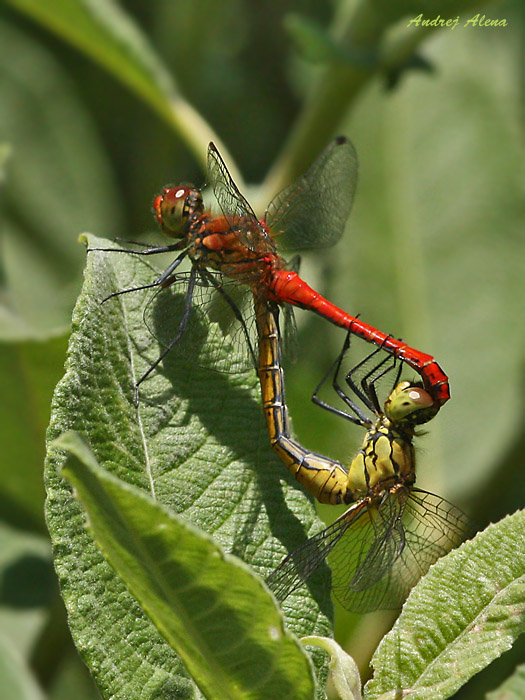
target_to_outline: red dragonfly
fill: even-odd
[[[432,356],[416,350],[341,310],[310,287],[279,253],[280,249],[297,250],[332,246],[341,236],[352,206],[357,178],[357,156],[354,146],[344,137],[337,137],[322,153],[306,173],[272,200],[262,220],[258,219],[248,202],[239,191],[215,145],[210,142],[207,159],[208,179],[223,214],[215,216],[205,209],[201,191],[192,185],[167,186],[154,202],[154,210],[158,223],[165,234],[176,241],[171,245],[120,251],[141,255],[180,251],[178,256],[156,280],[140,289],[154,287],[166,288],[180,281],[182,277],[176,270],[184,259],[190,259],[191,270],[184,280],[186,286],[185,299],[177,328],[160,356],[136,384],[141,384],[182,337],[187,329],[194,297],[202,287],[214,288],[225,300],[246,331],[246,325],[235,299],[222,279],[223,275],[253,293],[257,298],[280,304],[286,312],[289,305],[311,310],[392,354],[417,371],[437,406],[444,404],[450,397],[448,379]]]

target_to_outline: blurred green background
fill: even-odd
[[[355,143],[361,164],[356,200],[345,236],[335,248],[303,256],[302,274],[309,283],[349,312],[437,357],[451,379],[452,398],[421,442],[418,483],[469,510],[481,525],[523,505],[523,282],[525,275],[523,236],[523,34],[525,15],[522,3],[427,2],[343,1],[336,3],[185,0],[124,3],[14,0],[0,3],[0,373],[4,400],[1,407],[0,554],[0,667],[17,671],[28,697],[98,697],[71,645],[52,572],[43,516],[42,462],[52,389],[62,374],[71,311],[82,281],[85,250],[76,240],[81,232],[134,239],[153,229],[151,199],[166,182],[204,181],[203,162],[210,137],[226,145],[226,159],[244,177],[248,197],[260,212],[276,189],[305,168],[336,133],[346,134]],[[299,311],[300,358],[287,372],[288,397],[297,436],[311,448],[347,461],[363,437],[341,420],[310,405],[309,396],[339,350],[345,334],[311,315]],[[387,622],[377,615],[357,621],[341,613],[337,622],[338,639],[365,664]],[[418,14],[455,18],[461,9],[465,20],[479,14],[508,21],[506,27],[459,26],[435,31],[405,25]],[[493,688],[511,656],[482,680],[473,679],[460,697],[480,697],[480,690]]]

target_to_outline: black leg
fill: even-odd
[[[341,352],[338,357],[318,384],[312,396],[312,401],[317,405],[358,425],[366,427],[370,422],[368,418],[343,390],[339,383],[338,377],[341,367],[342,361],[350,345],[350,330],[347,335]],[[332,385],[333,389],[337,394],[350,409],[354,415],[348,413],[329,404],[318,397],[318,393],[327,380],[333,372]]]
[[[374,403],[369,394],[367,385],[361,381],[359,385],[353,378],[354,375],[362,370],[370,361],[374,357],[382,350],[378,348],[373,351],[350,370],[345,377],[345,382],[350,389],[370,411],[377,413]],[[388,357],[379,364],[382,364],[389,359]],[[372,371],[375,371],[375,367]]]
[[[135,397],[136,405],[138,406],[140,397],[139,390],[140,385],[156,368],[181,338],[186,330],[191,312],[193,295],[196,282],[197,270],[194,266],[190,273],[189,281],[185,299],[183,315],[176,334],[167,347],[165,348],[157,359],[139,379],[135,385]]]
[[[201,273],[203,276],[216,290],[225,300],[229,305],[240,324],[247,343],[254,367],[257,368],[257,360],[249,335],[245,320],[238,306],[228,293],[224,289],[218,281],[214,279],[212,275],[209,275],[206,271],[202,270]]]
[[[177,251],[181,249],[181,242],[164,246],[156,246],[139,250],[119,248],[87,248],[87,253],[98,251],[100,252],[123,253],[146,256],[169,252]],[[125,241],[135,245],[146,245],[133,241]]]
[[[109,299],[128,293],[160,286],[169,287],[176,279],[173,275],[174,270],[178,267],[187,255],[186,251],[182,252],[159,277],[151,283],[144,285],[115,292],[104,298],[101,303],[105,303]]]

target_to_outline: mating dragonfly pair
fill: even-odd
[[[350,504],[346,513],[288,557],[266,581],[281,601],[306,580],[327,556],[334,562],[333,590],[346,608],[361,610],[399,606],[411,586],[435,559],[463,538],[465,517],[442,499],[414,488],[415,462],[412,441],[416,427],[433,417],[450,396],[447,377],[432,356],[418,351],[339,309],[307,285],[277,249],[306,249],[333,245],[341,236],[352,205],[357,176],[357,157],[353,145],[344,138],[335,139],[305,174],[272,201],[260,222],[232,179],[217,149],[211,143],[208,152],[208,177],[222,213],[214,217],[204,207],[201,191],[188,184],[167,188],[155,199],[154,210],[161,229],[176,242],[169,245],[119,251],[144,256],[173,252],[178,254],[165,271],[148,285],[115,293],[111,296],[148,288],[184,288],[184,299],[173,333],[159,357],[136,383],[136,393],[143,382],[175,346],[197,358],[199,349],[193,333],[192,316],[204,296],[221,300],[230,311],[247,345],[246,356],[258,367],[271,446],[298,480],[321,502]],[[343,415],[367,430],[363,447],[347,471],[341,463],[309,452],[291,438],[285,401],[278,314],[283,309],[287,338],[293,337],[292,305],[313,311],[348,331],[347,341],[335,367],[334,387],[350,411],[335,410],[316,397],[318,404]],[[369,366],[359,385],[356,381],[357,369],[346,374],[346,384],[355,398],[343,389],[337,378],[351,334],[378,346],[359,367]],[[375,388],[380,378],[405,364],[420,374],[420,383],[399,382],[382,407]],[[192,264],[188,274],[177,271],[186,258]],[[379,352],[386,353],[385,359],[373,363]],[[357,404],[358,400],[374,417],[370,418]]]

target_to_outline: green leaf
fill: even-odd
[[[517,666],[515,673],[510,677],[496,690],[491,692],[486,695],[486,700],[521,700],[525,695],[525,665]]]
[[[67,337],[58,337],[42,342],[22,342],[0,343],[0,384],[5,405],[10,408],[3,413],[0,425],[0,432],[2,448],[2,459],[0,463],[0,509],[3,521],[25,530],[45,530],[43,509],[44,493],[42,470],[45,453],[45,432],[49,419],[50,403],[54,388],[63,371],[63,365],[67,344]]]
[[[80,432],[91,446],[99,464],[110,473],[141,490],[214,537],[224,549],[238,556],[264,576],[290,551],[321,527],[310,499],[296,485],[269,447],[255,373],[227,375],[199,367],[173,350],[141,388],[140,408],[135,407],[134,384],[160,352],[159,344],[144,325],[143,310],[151,292],[133,292],[100,303],[109,293],[151,282],[157,274],[149,260],[119,253],[89,252],[83,291],[75,308],[66,374],[55,390],[49,441],[70,429]],[[55,551],[55,562],[75,642],[104,696],[127,699],[141,693],[140,698],[194,697],[196,692],[182,664],[103,557],[85,528],[82,510],[59,473],[65,459],[64,453],[50,448],[46,466],[47,520]],[[330,633],[327,617],[331,612],[327,582],[320,577],[316,586],[299,591],[285,603],[288,627],[298,635]],[[214,353],[213,343],[220,343],[217,327],[210,327],[203,342]],[[324,659],[315,658],[321,687],[327,672]],[[311,595],[325,591],[322,610],[314,603]],[[108,246],[108,241],[89,237],[90,247]],[[233,351],[227,344],[221,350],[222,354]]]
[[[193,150],[198,160],[204,165],[207,144],[211,139],[221,146],[221,152],[226,153],[220,139],[197,111],[180,94],[174,80],[156,53],[147,36],[126,12],[114,0],[48,0],[44,3],[37,0],[6,0],[14,7],[34,19],[91,58],[131,90],[184,138],[186,142]],[[231,169],[237,182],[241,182],[240,176],[233,164]]]
[[[3,19],[0,23],[0,82],[2,86],[2,108],[0,112],[0,133],[8,135],[10,154],[3,167],[2,180],[0,255],[0,339],[10,341],[45,340],[68,331],[74,301],[79,291],[83,252],[77,241],[78,234],[84,230],[117,231],[120,224],[118,200],[110,173],[111,168],[92,123],[77,93],[77,88],[57,59],[37,40]]]
[[[525,511],[520,511],[499,522],[436,563],[412,592],[391,632],[384,638],[372,660],[376,673],[366,687],[365,698],[394,698],[406,690],[415,700],[448,698],[473,676],[510,648],[517,637],[525,631]]]
[[[2,690],[2,696],[11,700],[44,700],[44,695],[33,678],[29,669],[20,656],[14,651],[10,642],[0,632],[0,686]]]
[[[172,81],[144,36],[118,4],[107,0],[49,0],[44,3],[33,0],[9,0],[10,4],[33,18],[68,41],[107,69],[151,104],[162,110],[166,108],[166,97],[173,94],[174,88]]]
[[[102,470],[87,447],[75,433],[67,433],[54,442],[54,447],[68,451],[70,456],[61,473],[75,486],[77,495],[87,512],[89,528],[107,558],[173,649],[179,654],[206,698],[221,700],[250,697],[271,698],[313,698],[313,675],[308,659],[297,640],[284,629],[282,617],[259,579],[238,559],[224,553],[214,540],[158,504],[135,487],[130,486]]]
[[[332,681],[340,700],[362,700],[360,674],[356,663],[352,657],[344,651],[336,641],[330,638],[310,636],[301,639],[302,644],[316,646],[323,649],[329,653],[331,657],[330,662],[330,669],[332,676]]]

